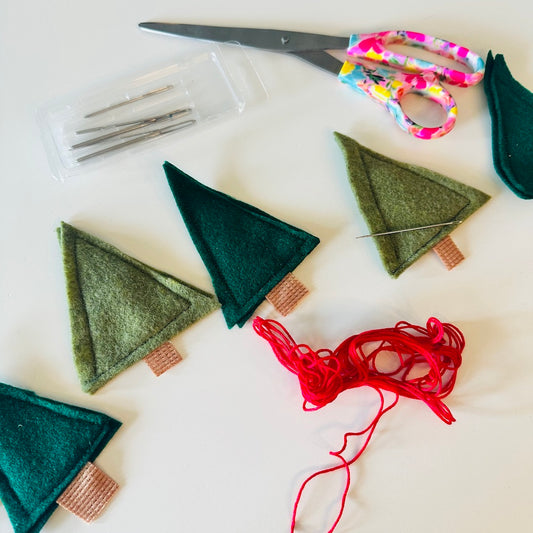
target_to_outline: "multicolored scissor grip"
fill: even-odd
[[[450,131],[455,124],[457,113],[457,107],[450,93],[438,83],[437,79],[433,73],[429,72],[422,74],[411,74],[393,71],[383,68],[373,68],[362,65],[345,62],[339,74],[339,79],[357,91],[368,95],[386,107],[393,115],[401,128],[416,137],[423,139],[431,139],[441,137]],[[437,127],[426,127],[416,124],[403,110],[400,103],[403,96],[408,93],[419,94],[439,104],[445,110],[446,118],[443,124]]]
[[[383,105],[391,112],[402,129],[419,138],[430,139],[441,137],[452,129],[456,120],[457,108],[452,96],[438,81],[443,81],[460,86],[469,86],[477,83],[483,78],[484,62],[479,56],[465,48],[446,41],[415,32],[399,31],[390,31],[377,33],[352,35],[350,39],[350,46],[347,52],[349,57],[357,60],[354,62],[345,62],[338,78],[356,90],[370,96]],[[444,109],[446,116],[443,124],[438,127],[426,127],[418,125],[403,112],[400,102],[403,96],[409,93],[418,94],[437,103]],[[473,72],[469,73],[455,70],[420,59],[402,55],[387,49],[386,44],[403,44],[423,48],[444,57],[452,59],[470,68]],[[391,69],[367,66],[357,61],[358,59],[391,67]]]
[[[350,57],[356,59],[373,61],[393,68],[412,73],[433,72],[440,81],[463,87],[474,85],[482,80],[484,72],[484,62],[481,57],[464,47],[451,42],[420,33],[408,31],[386,31],[370,34],[355,34],[350,37],[350,44],[347,52]],[[455,61],[469,68],[473,72],[463,72],[452,69],[424,60],[403,55],[389,50],[386,46],[395,44],[406,45],[423,49],[441,56]]]

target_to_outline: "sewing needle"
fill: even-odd
[[[125,147],[130,146],[139,142],[147,140],[151,138],[166,134],[191,126],[196,123],[196,120],[192,119],[180,123],[156,130],[138,133],[136,136],[128,140],[88,154],[75,159],[78,163]]]
[[[181,108],[161,115],[139,120],[131,125],[125,128],[121,129],[86,140],[75,144],[71,146],[71,149],[76,149],[96,144],[111,139],[111,138],[120,136],[145,127],[155,123],[173,119],[187,114],[191,112],[191,108]]]
[[[356,239],[380,236],[400,233],[419,230],[450,225],[459,224],[463,221],[461,220],[457,221],[454,221],[435,224],[416,227],[398,230],[370,234],[358,236],[357,235]]]
[[[173,88],[173,85],[168,85],[163,87],[158,88],[133,98],[128,98],[123,101],[119,102],[93,112],[88,114],[83,118],[89,118],[111,110],[115,109],[124,105],[132,103],[148,97],[156,95],[169,90]]]

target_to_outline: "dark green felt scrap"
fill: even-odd
[[[488,200],[489,196],[480,191],[425,168],[400,162],[368,149],[349,137],[336,132],[335,137],[344,154],[351,186],[371,234],[406,229],[452,221],[463,221],[472,214]],[[373,237],[386,270],[395,279],[420,257],[431,249],[454,229],[453,225],[381,236]]]
[[[0,497],[16,533],[35,533],[40,531],[57,506],[56,501],[88,461],[94,461],[121,425],[118,421],[101,413],[40,397],[30,391],[0,383]]]
[[[209,272],[229,329],[235,325],[242,327],[269,292],[313,250],[319,242],[318,238],[300,229],[290,225],[250,205],[203,185],[166,161],[163,166],[171,189],[189,232]]]
[[[484,80],[484,87],[491,117],[492,133],[492,151],[494,166],[502,181],[518,196],[524,199],[533,199],[533,93],[526,88],[513,78],[502,54],[493,55],[490,51],[487,58]]]
[[[82,387],[85,392],[93,393],[124,369],[138,361],[165,342],[214,310],[220,307],[216,297],[167,274],[152,268],[128,256],[109,244],[68,224],[63,222],[59,230],[67,287],[74,359]]]

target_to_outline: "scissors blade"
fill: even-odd
[[[139,24],[140,28],[161,33],[170,34],[198,39],[220,42],[236,42],[242,45],[278,52],[296,52],[347,49],[349,45],[349,38],[309,33],[264,29],[229,27],[151,22],[143,22]]]
[[[305,51],[301,52],[290,52],[290,54],[296,56],[313,65],[337,76],[339,74],[344,63],[331,55],[324,51]]]

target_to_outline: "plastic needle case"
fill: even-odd
[[[62,180],[79,173],[90,165],[100,163],[120,153],[135,151],[152,141],[174,135],[182,134],[203,124],[225,117],[242,113],[250,103],[266,98],[267,94],[262,81],[241,47],[232,45],[199,47],[170,64],[152,69],[134,76],[115,80],[101,87],[49,103],[38,110],[38,119],[53,176]]]

